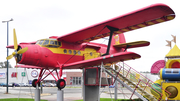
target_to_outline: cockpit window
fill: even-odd
[[[39,40],[35,43],[38,44],[40,41]]]
[[[50,45],[51,43],[53,46],[54,42],[55,41],[50,41]]]
[[[41,44],[45,41],[44,40],[40,40],[38,44],[43,45]]]
[[[38,41],[35,43],[45,47],[49,47],[56,48],[60,46],[61,46],[61,42],[58,41],[53,39],[43,39]]]
[[[55,45],[58,45],[57,42],[58,41],[55,41]]]
[[[60,46],[61,46],[61,42],[58,42]]]
[[[44,40],[46,41],[42,44],[45,45],[49,44],[49,40]]]

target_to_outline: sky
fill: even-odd
[[[180,8],[179,4],[177,0],[0,0],[0,21],[5,21],[9,20],[13,17],[13,21],[9,22],[9,45],[13,45],[13,30],[15,27],[17,36],[18,43],[25,42],[31,42],[50,37],[51,36],[60,36],[65,35],[69,33],[101,22],[130,12],[156,3],[164,3],[172,8],[176,15],[175,19],[170,21],[147,27],[125,33],[126,42],[130,42],[144,40],[151,42],[149,46],[145,47],[130,49],[127,51],[131,51],[141,55],[141,59],[131,60],[124,63],[126,63],[133,68],[139,71],[150,71],[151,67],[153,63],[159,60],[164,60],[166,54],[170,51],[170,47],[166,46],[167,42],[164,40],[169,40],[169,41],[173,39],[171,35],[175,35],[177,40],[176,44],[180,47],[180,41],[179,43],[180,36],[179,31],[180,33]],[[1,38],[0,43],[0,62],[6,61],[7,51],[6,47],[7,45],[7,23],[0,23],[0,34]],[[15,59],[8,60],[13,67],[15,64]],[[8,54],[11,54],[14,50],[10,49]],[[104,40],[96,42],[100,43]],[[174,43],[171,44],[174,46]]]

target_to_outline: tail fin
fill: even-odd
[[[125,43],[126,43],[126,42],[123,32],[122,34],[118,34],[114,35],[113,36],[111,44],[111,46],[120,44]]]
[[[122,48],[116,48],[112,46],[114,45],[118,45],[119,44],[126,43],[125,37],[123,33],[119,34],[113,35],[111,44],[111,48],[115,48],[113,49],[116,50],[110,53],[122,52],[126,49]]]

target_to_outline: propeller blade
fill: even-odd
[[[12,58],[14,56],[12,54],[7,57],[5,58],[8,60]]]
[[[17,39],[15,29],[13,29],[14,37],[14,49],[17,50],[18,48]]]
[[[21,54],[27,51],[28,49],[28,47],[27,47],[20,49],[17,53],[17,54]]]

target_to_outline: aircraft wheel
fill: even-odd
[[[37,79],[34,79],[32,82],[32,86],[36,88],[36,86],[37,84],[38,83],[39,88],[40,86],[40,82],[38,82],[37,81]]]
[[[57,86],[60,90],[64,88],[66,85],[66,83],[64,79],[59,79],[57,82]]]

